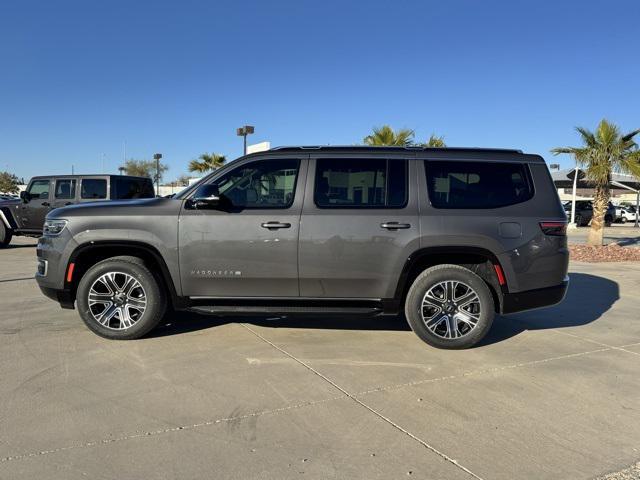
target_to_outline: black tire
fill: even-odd
[[[410,326],[420,339],[437,348],[454,349],[468,348],[479,342],[489,330],[495,315],[495,309],[493,297],[486,283],[477,275],[468,269],[457,265],[445,264],[429,268],[421,273],[415,280],[409,290],[405,303],[405,315]],[[428,328],[426,323],[423,319],[423,313],[428,312],[431,306],[423,307],[423,301],[427,293],[437,291],[442,282],[458,282],[452,284],[454,289],[465,288],[472,290],[478,298],[473,304],[461,308],[473,309],[477,315],[475,324],[472,328],[465,322],[455,320],[455,331],[462,335],[456,338],[445,338],[437,333],[442,326],[442,320],[434,327],[431,321],[434,332]],[[436,321],[446,314],[445,310],[440,309],[439,313],[433,316]],[[451,325],[448,320],[444,320],[444,327],[448,334]],[[451,306],[453,312],[460,312],[459,307],[456,311],[452,305],[448,304],[444,308]],[[459,313],[454,313],[447,318],[453,319]],[[456,294],[450,296],[455,300]]]
[[[0,218],[0,248],[5,248],[8,246],[11,241],[13,234],[12,230],[6,227],[6,226]]]
[[[104,260],[91,267],[83,276],[78,286],[77,295],[77,305],[80,316],[88,328],[100,336],[108,339],[127,340],[137,339],[145,335],[155,327],[163,317],[167,306],[166,295],[163,289],[161,280],[150,271],[141,259],[134,257],[120,256]],[[108,313],[112,313],[119,306],[117,298],[115,302],[110,302],[110,290],[102,290],[99,294],[101,299],[105,299],[98,304],[90,305],[89,296],[92,286],[94,286],[94,292],[107,285],[100,280],[104,275],[109,273],[114,275],[114,290],[118,290],[117,295],[124,295],[124,302],[141,303],[143,298],[146,303],[142,312],[135,306],[131,306],[127,303],[122,304],[120,311],[115,313],[111,320],[106,320],[106,325],[98,321],[102,313],[112,308]],[[128,291],[117,289],[131,279],[134,284],[136,280],[139,287],[135,287]],[[127,314],[127,321],[123,321],[120,316],[126,308]],[[128,321],[132,321],[132,325],[125,325]],[[105,304],[103,311],[100,304]],[[132,298],[134,294],[138,298]]]
[[[605,216],[605,225],[606,227],[610,227],[612,225],[613,219],[610,215],[606,215],[608,216]]]
[[[576,215],[575,218],[575,222],[577,227],[579,227],[583,226],[582,216],[580,215]]]
[[[621,217],[620,222],[621,220],[621,223],[625,224],[627,221],[626,217],[622,216],[624,217]]]

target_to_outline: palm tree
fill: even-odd
[[[431,134],[428,140],[425,144],[422,144],[426,147],[428,147],[443,148],[447,146],[444,140],[444,136],[438,136],[435,134]]]
[[[593,184],[594,188],[593,215],[588,240],[589,245],[603,245],[604,221],[606,212],[610,198],[611,173],[625,173],[640,177],[640,150],[632,138],[639,133],[640,129],[622,135],[619,128],[603,118],[594,132],[582,127],[576,128],[584,145],[579,147],[560,147],[550,150],[554,155],[563,154],[569,154],[573,155],[578,165],[584,167],[587,180]]]
[[[373,133],[364,138],[364,144],[372,146],[408,146],[413,143],[414,131],[410,129],[402,129],[395,131],[388,124],[381,127],[373,127]]]
[[[223,166],[226,161],[226,157],[215,153],[209,154],[210,153],[205,153],[199,156],[199,160],[192,160],[189,164],[188,168],[190,172],[206,173],[217,169]]]

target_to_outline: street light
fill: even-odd
[[[162,154],[161,153],[157,153],[153,155],[153,157],[156,162],[156,195],[159,195],[159,189],[160,183],[159,185],[160,175],[160,159],[162,158]]]
[[[247,136],[254,133],[254,126],[246,125],[245,126],[238,128],[237,129],[237,136],[242,136],[243,138],[243,144],[244,146],[243,151],[243,155],[246,155],[247,151]]]

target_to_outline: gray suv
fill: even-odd
[[[147,177],[116,175],[63,175],[59,176],[38,176],[31,179],[25,191],[20,192],[20,199],[13,199],[6,201],[0,201],[0,248],[6,247],[10,242],[13,236],[33,236],[38,237],[42,234],[44,221],[47,214],[54,209],[75,204],[99,201],[150,198],[155,196],[152,181]]]
[[[283,147],[238,158],[172,198],[86,204],[57,209],[48,214],[43,237],[39,239],[37,280],[43,293],[67,308],[77,307],[85,324],[98,335],[113,339],[137,339],[155,327],[169,308],[218,315],[278,314],[283,315],[396,315],[403,312],[415,333],[425,342],[441,348],[463,348],[476,344],[488,331],[496,313],[505,314],[554,304],[562,300],[568,287],[566,217],[543,158],[513,150],[451,148],[351,147]]]

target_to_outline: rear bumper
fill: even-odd
[[[506,314],[555,305],[563,300],[566,294],[569,284],[568,276],[561,284],[555,286],[532,290],[514,293],[507,293],[503,295],[502,309],[501,313]]]

